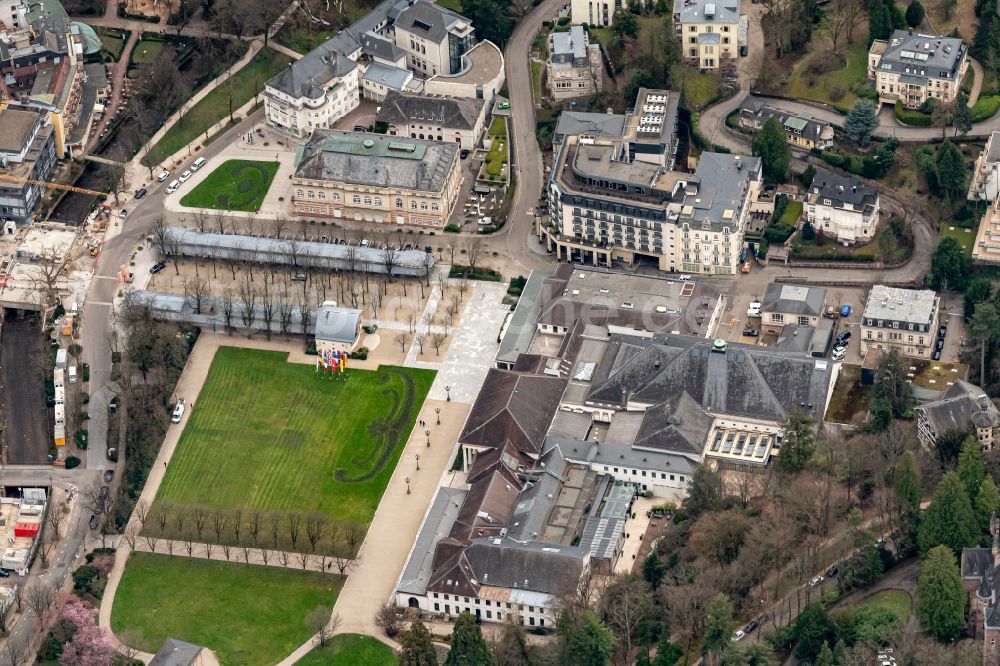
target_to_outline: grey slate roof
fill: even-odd
[[[168,637],[160,649],[149,663],[152,666],[190,666],[195,663],[204,648],[201,646],[176,639]]]
[[[571,26],[570,31],[552,33],[551,38],[552,48],[550,54],[550,59],[555,62],[572,62],[578,59],[588,59],[587,49],[589,41],[582,25]]]
[[[267,86],[293,97],[319,98],[324,94],[326,85],[335,78],[343,77],[356,67],[356,63],[325,44],[311,51],[300,59],[291,63],[281,72],[267,82]]]
[[[415,542],[397,588],[401,592],[421,595],[425,593],[432,573],[432,563],[436,545],[442,539],[446,538],[450,532],[468,491],[458,488],[450,488],[442,486],[438,490]]]
[[[506,588],[515,588],[551,594],[558,594],[572,590],[580,579],[585,553],[581,548],[570,546],[557,546],[531,541],[523,543],[507,538],[485,539],[475,539],[463,554],[473,578],[483,585]]]
[[[972,426],[983,427],[1000,427],[1000,412],[982,389],[975,385],[959,379],[953,383],[938,400],[926,403],[917,408],[917,412],[925,417],[930,428],[937,436],[953,429],[970,430]]]
[[[739,19],[739,5],[738,0],[674,0],[674,9],[675,21],[682,23],[688,23],[692,22],[699,23],[737,23]]]
[[[563,137],[569,135],[583,135],[599,137],[620,139],[623,135],[626,116],[618,114],[594,113],[584,112],[564,111],[559,117],[554,134]]]
[[[614,335],[596,373],[587,404],[623,406],[625,400],[640,404],[657,405],[677,399],[678,394],[686,393],[709,414],[747,417],[776,422],[783,420],[792,410],[799,409],[815,415],[823,415],[834,368],[824,361],[754,345],[729,344],[726,353],[712,352],[712,340],[668,334],[651,339]]]
[[[449,30],[456,22],[461,21],[471,24],[470,20],[450,10],[426,0],[418,0],[410,6],[402,10],[395,19],[394,25],[437,43],[443,42],[447,35]]]
[[[353,343],[357,338],[361,317],[361,311],[356,309],[340,307],[323,303],[318,310],[316,318],[315,335],[317,340],[329,341],[345,343]]]
[[[373,57],[393,62],[405,56],[405,52],[390,40],[382,36],[371,32],[368,32],[360,36],[359,40],[362,52]]]
[[[536,321],[542,306],[542,292],[545,281],[552,274],[542,271],[533,271],[529,276],[520,296],[513,315],[510,320],[496,356],[497,362],[514,364],[520,355],[529,350],[536,330]]]
[[[922,84],[929,78],[955,79],[966,52],[966,46],[962,39],[922,34],[912,34],[902,30],[894,30],[880,59],[878,69],[882,71],[890,71],[897,74],[913,76]]]
[[[645,411],[642,423],[633,445],[638,448],[668,451],[697,456],[702,454],[705,440],[715,418],[704,410],[697,400],[685,391],[674,394],[661,403],[649,408]]]
[[[311,136],[301,144],[296,155],[296,166],[294,177],[315,180],[328,180],[387,188],[399,188],[432,192],[441,192],[458,158],[458,145],[453,142],[439,142],[379,135],[316,129]]]
[[[474,129],[483,109],[485,101],[481,99],[464,99],[441,96],[418,95],[392,92],[388,94],[377,117],[378,121],[390,124],[399,124],[419,122],[429,123],[437,126],[462,130],[470,130]]]
[[[380,62],[370,62],[361,79],[382,85],[394,91],[403,89],[412,78],[412,73],[408,70],[383,64]]]
[[[815,141],[826,138],[825,133],[832,139],[832,126],[808,116],[791,114],[780,109],[768,106],[753,98],[749,98],[740,110],[741,118],[751,120],[762,125],[772,117],[777,118],[779,122],[787,131],[791,125],[786,124],[791,120],[796,125],[801,126],[801,129],[796,128],[796,133],[808,139]]]
[[[680,221],[690,220],[696,223],[711,222],[712,230],[718,230],[726,226],[732,228],[736,227],[736,217],[743,203],[750,181],[756,178],[761,168],[761,158],[719,153],[703,152],[694,175],[699,184],[696,195],[685,195],[684,200],[684,208],[691,206],[693,211],[689,214],[682,212]],[[727,220],[722,217],[726,211],[733,211],[733,218]]]
[[[822,314],[826,296],[826,289],[824,288],[775,283],[770,283],[761,302],[763,313],[782,313],[817,317]]]
[[[853,209],[862,211],[873,206],[878,198],[878,192],[856,176],[846,176],[835,173],[823,168],[818,168],[809,190],[811,194],[821,200],[828,199],[832,201],[832,205],[837,208],[844,208],[845,204],[851,204]]]

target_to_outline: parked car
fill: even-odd
[[[760,318],[762,305],[760,302],[751,302],[747,310],[747,316],[753,318]]]
[[[169,183],[166,189],[166,194],[171,194],[177,191],[181,185],[180,181],[175,179]]]
[[[743,336],[752,337],[759,337],[759,331],[754,328],[748,327],[742,331]]]
[[[733,641],[737,641],[741,640],[746,636],[745,632],[741,630],[737,630],[733,635],[732,639]]]
[[[941,351],[937,350],[935,350],[932,354],[932,360],[936,361],[940,360],[941,356]]]
[[[0,569],[0,578],[6,578],[10,576],[10,570],[3,568],[5,569]]]
[[[847,342],[851,339],[852,334],[849,330],[845,330],[840,333],[837,337],[837,343],[842,346],[846,346]]]
[[[99,494],[100,499],[106,499],[109,493],[109,489],[107,485],[102,485],[100,489]]]
[[[169,171],[165,170],[164,169],[157,177],[157,181],[160,182],[164,182],[171,175]]]
[[[128,211],[128,210],[124,208],[120,210],[119,215],[123,219],[127,217]]]
[[[104,482],[109,483],[114,479],[114,469],[108,469],[104,471]]]
[[[832,578],[837,574],[839,570],[838,566],[835,564],[829,567],[826,572],[826,578]]]
[[[511,107],[510,106],[509,102],[502,102],[498,104],[498,109],[503,110],[509,109]]]
[[[947,329],[947,325],[941,325],[938,330],[938,337],[943,339],[946,335]]]
[[[147,189],[145,188],[140,188],[135,191],[134,196],[135,199],[140,199],[143,197],[147,194]]]
[[[839,361],[843,360],[846,354],[844,348],[840,347],[835,347],[832,352],[831,357],[833,361]]]
[[[468,149],[461,149],[460,154],[460,158],[464,160],[465,159],[467,158],[470,152]]]
[[[199,170],[206,162],[206,158],[202,157],[198,157],[194,162],[191,167],[192,172]]]
[[[848,304],[842,304],[840,311],[840,317],[848,317],[851,313],[851,306]]]
[[[692,276],[687,274],[683,274],[678,276],[678,280],[683,281],[690,281],[692,278]]]
[[[756,620],[751,620],[745,627],[743,631],[747,634],[752,632],[760,625]]]
[[[808,585],[811,589],[819,585],[823,582],[824,578],[823,576],[816,576],[809,581]]]
[[[96,514],[92,514],[89,520],[89,525],[91,530],[96,530],[98,526],[98,519]]]
[[[935,343],[935,350],[939,351],[943,350],[943,348],[945,340],[942,338],[938,338]]]
[[[306,281],[306,275],[302,273],[298,273],[293,275],[292,274],[291,280],[294,281]]]
[[[183,183],[190,179],[193,173],[189,170],[185,170],[179,177],[179,182]]]
[[[171,419],[173,423],[180,423],[185,411],[184,399],[179,400],[174,409],[172,415],[172,419]]]
[[[354,127],[354,131],[358,133],[364,133],[368,130],[367,126],[357,125],[355,126]]]
[[[150,273],[153,274],[160,272],[166,266],[165,262],[161,261],[152,265],[150,269]]]

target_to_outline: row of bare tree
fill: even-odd
[[[258,547],[263,546],[276,550],[285,549],[310,553],[353,557],[365,533],[364,525],[352,521],[335,521],[325,514],[317,511],[277,510],[266,510],[255,508],[222,508],[198,504],[182,505],[163,501],[150,509],[143,501],[136,505],[136,538],[140,534],[160,538],[201,543],[208,541],[221,545]]]

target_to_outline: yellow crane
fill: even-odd
[[[84,194],[99,196],[105,196],[109,193],[46,181],[36,180],[16,177],[0,174],[0,182],[17,183],[36,185],[46,188],[53,189],[59,189]]]

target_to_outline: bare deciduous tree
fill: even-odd
[[[440,348],[443,346],[447,339],[447,336],[442,333],[438,332],[431,334],[430,339],[431,343],[435,350],[436,355],[440,356]]]
[[[35,614],[38,619],[40,624],[44,624],[45,617],[55,601],[54,591],[48,584],[41,581],[36,581],[27,586],[24,596],[24,602],[31,612]]]
[[[200,277],[193,277],[185,280],[184,285],[185,295],[195,310],[195,314],[202,314],[202,307],[205,303],[210,293],[210,287],[208,282],[204,279]]]
[[[410,335],[405,332],[400,332],[394,337],[394,341],[401,347],[401,351],[405,352],[406,345],[407,345],[410,339]]]

